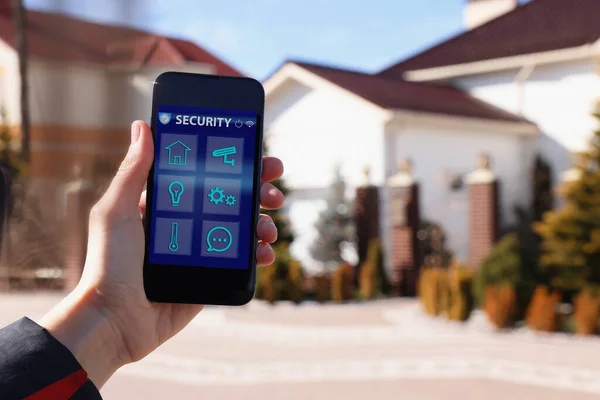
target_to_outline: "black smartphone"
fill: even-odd
[[[149,300],[157,302],[226,305],[243,305],[250,301],[254,294],[256,277],[256,225],[258,217],[262,162],[263,117],[265,97],[262,85],[254,79],[173,72],[168,72],[160,75],[154,82],[151,126],[155,145],[155,158],[147,181],[147,200],[145,220],[146,234],[146,247],[144,267],[144,288]]]

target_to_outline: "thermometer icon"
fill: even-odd
[[[171,227],[171,238],[170,242],[169,247],[168,247],[171,252],[175,252],[177,251],[179,247],[178,242],[178,226],[179,226],[178,222],[172,222]]]

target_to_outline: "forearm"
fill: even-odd
[[[90,380],[100,389],[117,369],[123,365],[120,355],[122,341],[120,336],[112,323],[94,303],[93,291],[89,290],[78,288],[64,299],[39,321],[40,325],[53,335],[56,339],[69,349],[87,373]]]

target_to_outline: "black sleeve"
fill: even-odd
[[[78,362],[68,349],[54,338],[49,332],[27,318],[23,318],[18,321],[0,330],[0,399],[55,400],[96,400],[101,399],[99,392],[91,381],[87,379],[87,375]]]

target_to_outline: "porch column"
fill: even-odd
[[[478,167],[475,171],[469,174],[466,179],[469,188],[470,240],[470,248],[469,263],[471,267],[478,268],[484,258],[488,255],[498,238],[499,230],[499,186],[495,175],[491,170],[491,159],[489,155],[483,154],[479,156]]]
[[[390,195],[391,235],[392,246],[391,250],[392,272],[391,282],[392,286],[392,296],[415,296],[419,271],[421,264],[421,255],[417,235],[420,223],[419,196],[419,184],[412,178],[412,161],[404,160],[399,163],[399,172],[390,178],[387,183]]]

